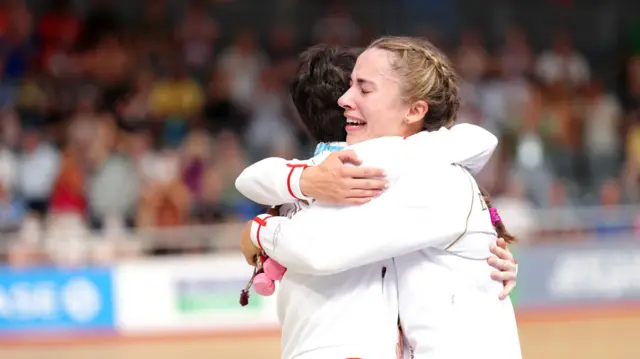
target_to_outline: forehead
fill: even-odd
[[[393,55],[388,51],[375,48],[371,48],[363,52],[358,58],[354,69],[353,74],[356,79],[363,79],[374,82],[387,81],[398,81],[397,76],[392,69],[390,61]]]

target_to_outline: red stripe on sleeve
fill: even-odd
[[[256,217],[252,220],[255,222],[259,225],[257,230],[256,233],[256,239],[261,250],[264,250],[261,243],[260,236],[260,231],[262,227],[266,227],[267,223],[266,222],[267,219],[273,217],[270,215],[268,216],[263,217],[265,218]]]
[[[303,168],[309,167],[305,164],[293,164],[287,163],[286,165],[291,168],[287,178],[287,187],[288,191],[292,197],[301,200],[301,199],[296,196],[293,192],[292,188],[291,187],[291,178],[296,168]]]

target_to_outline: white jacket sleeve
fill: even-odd
[[[430,247],[447,248],[464,234],[475,195],[470,177],[457,166],[448,165],[448,174],[438,169],[438,175],[434,176],[428,171],[422,171],[423,175],[411,175],[404,178],[378,198],[362,206],[336,207],[316,205],[290,219],[282,217],[257,216],[250,231],[253,242],[280,263],[295,272],[319,275],[326,275],[340,272],[356,267]],[[450,176],[455,170],[459,174]]]
[[[281,158],[277,158],[273,157],[262,160],[246,168],[239,176],[236,180],[235,185],[238,191],[243,195],[249,199],[260,204],[272,206],[280,205],[286,203],[292,203],[298,200],[310,200],[304,196],[300,188],[300,178],[305,167],[313,164],[313,159],[304,161],[294,160],[289,161]]]
[[[452,162],[459,164],[467,168],[473,174],[477,174],[487,163],[493,154],[498,144],[498,140],[496,136],[483,128],[472,124],[458,124],[450,128],[452,149],[451,150]]]

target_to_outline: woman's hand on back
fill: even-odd
[[[319,201],[331,204],[350,205],[362,204],[381,194],[388,186],[383,169],[364,167],[357,167],[362,163],[351,149],[332,153],[319,165],[306,168],[303,172],[300,181],[300,187],[303,194]],[[356,166],[347,166],[346,163],[352,164]]]
[[[517,282],[517,263],[513,256],[513,254],[508,250],[506,242],[500,237],[495,245],[491,245],[490,250],[497,257],[490,257],[488,260],[489,265],[498,270],[491,273],[492,279],[502,282],[504,287],[499,296],[501,300],[506,298],[516,286]]]

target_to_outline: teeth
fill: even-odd
[[[355,125],[363,125],[364,123],[363,121],[351,120],[348,119],[346,122],[348,123],[346,124]]]

